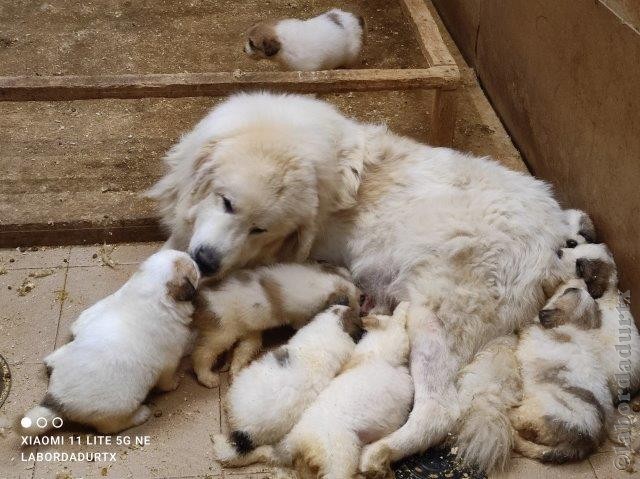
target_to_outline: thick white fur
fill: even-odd
[[[362,319],[366,334],[357,345],[351,358],[341,374],[337,376],[308,408],[294,427],[275,448],[263,447],[243,458],[242,465],[261,460],[269,461],[278,465],[295,467],[299,477],[305,478],[350,479],[357,476],[362,446],[380,439],[398,429],[406,420],[411,407],[413,392],[412,381],[407,368],[409,341],[405,326],[407,315],[411,313],[408,303],[401,303],[394,312],[393,316],[372,315]]]
[[[143,422],[149,417],[150,410],[142,404],[151,388],[155,386],[168,391],[176,388],[178,384],[175,372],[189,338],[189,325],[193,308],[191,301],[176,301],[168,293],[168,284],[187,282],[197,287],[199,274],[195,263],[183,252],[165,250],[153,255],[144,262],[139,269],[118,291],[85,310],[71,326],[73,340],[46,357],[44,362],[51,371],[49,386],[43,405],[30,410],[25,416],[32,418],[34,426],[23,431],[30,434],[40,434],[46,431],[35,426],[35,419],[41,415],[51,418],[55,415],[92,426],[102,433],[114,433]]]
[[[467,405],[460,417],[456,437],[457,454],[463,464],[478,466],[484,470],[504,469],[507,464],[514,442],[508,415],[509,410],[522,400],[522,386],[520,374],[520,368],[515,356],[517,337],[513,335],[506,335],[492,341],[479,353],[469,365],[462,369],[458,383],[460,402]]]
[[[331,304],[346,302],[358,314],[360,292],[351,281],[349,272],[345,269],[313,264],[288,263],[262,267],[254,270],[242,270],[211,286],[203,285],[198,292],[194,322],[199,334],[193,354],[193,363],[199,382],[208,387],[218,386],[219,378],[211,369],[218,355],[232,347],[237,340],[248,337],[234,353],[230,371],[234,377],[255,355],[261,347],[261,332],[267,329],[285,325],[290,325],[298,329]]]
[[[360,20],[354,14],[338,9],[333,9],[327,12],[307,20],[291,19],[280,20],[274,26],[276,37],[280,44],[280,51],[270,58],[279,63],[284,69],[302,71],[328,70],[353,65],[357,60],[363,45],[364,35],[363,27]],[[244,51],[249,54],[255,53],[247,41]],[[336,18],[340,25],[333,21],[330,16]]]
[[[575,310],[566,313],[577,317],[561,325],[548,329],[537,323],[532,325],[522,333],[516,354],[522,369],[523,393],[522,403],[510,412],[511,422],[519,433],[515,435],[515,450],[522,454],[545,462],[563,462],[582,459],[599,445],[613,416],[612,396],[608,386],[607,362],[603,359],[611,353],[603,341],[603,332],[600,327],[584,329],[582,316],[591,308],[597,311],[597,305],[586,290],[586,286],[582,280],[572,280],[560,287],[544,308],[556,311],[563,308],[561,300],[565,294],[580,298]],[[567,293],[567,288],[577,288],[578,293]]]
[[[328,310],[321,313],[294,335],[285,346],[268,353],[241,371],[232,383],[226,398],[226,409],[231,430],[244,436],[252,447],[275,443],[288,433],[306,408],[329,383],[349,358],[355,346],[354,341],[345,329],[353,327],[358,320],[353,310],[346,306],[333,306]],[[233,444],[233,436],[216,435],[214,439],[214,457],[220,461],[232,464],[240,458],[237,444]]]
[[[171,151],[167,159],[170,171],[153,191],[160,200],[165,223],[173,230],[170,245],[191,249],[207,244],[223,252],[219,275],[250,262],[273,261],[273,257],[248,242],[235,226],[246,220],[242,214],[225,215],[221,203],[213,196],[194,202],[190,200],[195,167],[206,144],[213,144],[207,160],[211,191],[230,185],[237,197],[251,196],[246,190],[262,192],[262,203],[276,202],[263,213],[275,224],[298,228],[299,245],[312,245],[297,248],[298,260],[310,252],[313,257],[347,266],[366,294],[390,308],[399,301],[409,301],[421,310],[408,319],[411,348],[410,366],[415,388],[414,408],[405,426],[374,445],[373,457],[380,457],[382,450],[392,461],[439,443],[454,429],[462,406],[454,383],[458,373],[490,340],[509,333],[532,318],[546,299],[542,287],[557,280],[561,263],[555,251],[564,244],[569,231],[562,212],[545,182],[508,170],[492,160],[469,156],[446,148],[433,148],[393,134],[384,127],[360,124],[344,117],[325,102],[302,96],[258,93],[234,96],[213,111]],[[266,188],[256,171],[279,170],[279,175],[303,172],[290,193],[278,198]],[[374,472],[381,464],[364,464],[366,472]],[[292,160],[284,164],[276,160],[284,157]],[[282,198],[288,198],[286,208],[281,208]],[[305,192],[310,201],[299,201]],[[225,164],[234,164],[232,173]]]

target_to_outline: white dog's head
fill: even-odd
[[[236,95],[218,107],[173,149],[166,158],[171,170],[148,194],[159,201],[164,221],[172,231],[172,247],[186,251],[194,258],[204,275],[219,279],[231,270],[282,261],[300,262],[307,259],[316,235],[319,222],[330,212],[348,208],[355,204],[362,167],[362,148],[357,134],[359,127],[354,126],[354,134],[343,133],[340,122],[351,124],[325,102],[305,97],[263,94]]]
[[[163,250],[154,254],[142,263],[133,279],[140,288],[159,293],[178,303],[192,301],[195,297],[200,275],[197,266],[187,253],[174,250]]]

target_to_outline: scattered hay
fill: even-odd
[[[19,296],[24,296],[30,292],[35,288],[35,283],[32,282],[29,277],[26,277],[20,287],[18,287],[17,291]]]
[[[66,290],[62,289],[63,290],[58,290],[54,291],[55,299],[56,301],[60,302],[64,302],[69,297],[69,293]]]
[[[51,269],[41,269],[43,270],[38,270],[34,272],[29,273],[29,277],[36,278],[41,278],[49,276],[53,274],[55,270]]]
[[[111,256],[117,246],[113,245],[108,245],[105,243],[99,248],[98,253],[97,252],[99,261],[102,266],[107,266],[111,268],[115,268],[116,264],[114,260],[113,260]]]

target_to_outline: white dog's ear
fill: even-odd
[[[277,256],[279,261],[305,262],[308,259],[317,233],[317,215],[314,215],[302,224],[284,240],[283,244]]]

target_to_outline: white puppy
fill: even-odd
[[[349,358],[355,346],[353,338],[360,332],[360,319],[356,312],[347,306],[333,306],[328,310],[321,313],[294,335],[287,344],[263,356],[241,371],[232,384],[226,398],[226,407],[232,432],[229,438],[218,434],[214,439],[214,457],[218,460],[231,465],[258,446],[277,442],[291,429],[305,409],[329,383]]]
[[[305,71],[328,70],[351,65],[355,63],[362,48],[364,32],[364,22],[362,17],[337,9],[333,9],[325,13],[307,20],[291,19],[258,23],[249,29],[245,46],[245,53],[256,59],[267,59],[276,60],[284,69]]]
[[[40,434],[49,429],[55,416],[92,426],[102,433],[114,433],[145,422],[150,413],[148,406],[141,405],[154,385],[165,391],[174,390],[178,384],[176,369],[190,336],[189,329],[193,307],[192,302],[199,279],[199,273],[196,265],[186,253],[166,249],[153,255],[142,264],[139,269],[118,291],[100,301],[82,313],[70,328],[74,339],[46,357],[44,361],[51,374],[48,390],[41,404],[26,413],[32,424],[23,420],[23,432],[30,434]],[[47,428],[37,428],[36,419],[43,416],[47,421]]]
[[[566,247],[573,248],[580,244],[589,243],[595,243],[597,239],[594,225],[590,217],[583,211],[575,209],[568,209],[563,211],[570,235],[566,240]]]
[[[401,303],[394,312],[393,316],[371,315],[362,320],[366,333],[355,348],[353,355],[339,376],[335,378],[302,415],[299,421],[280,443],[275,446],[262,446],[235,461],[235,465],[244,465],[258,461],[265,461],[284,466],[294,466],[300,478],[319,477],[349,479],[357,475],[361,449],[365,445],[378,440],[396,430],[407,420],[413,397],[413,385],[407,366],[409,350],[409,340],[406,329],[408,303]]]
[[[232,362],[231,373],[235,376],[242,367],[251,361],[261,346],[261,332],[267,329],[285,325],[290,325],[297,329],[303,326],[317,314],[333,304],[349,305],[358,314],[359,308],[360,292],[352,282],[349,272],[345,269],[325,264],[301,264],[289,263],[263,267],[252,270],[241,270],[231,274],[223,283],[205,284],[200,288],[195,304],[194,323],[199,332],[193,355],[194,369],[200,383],[208,387],[213,387],[219,384],[219,376],[211,370],[216,358],[240,339],[247,337],[237,348]]]
[[[582,244],[573,249],[564,249],[562,256],[568,270],[573,269],[576,276],[584,280],[591,295],[595,297],[601,314],[602,322],[600,342],[605,352],[601,360],[606,366],[609,385],[615,402],[628,401],[640,388],[640,336],[628,304],[618,290],[618,280],[617,269],[610,251],[604,244]]]
[[[560,463],[582,459],[597,448],[603,439],[614,411],[611,393],[608,386],[608,373],[606,365],[602,360],[608,352],[606,346],[602,344],[601,315],[595,300],[589,294],[583,280],[572,280],[561,287],[539,314],[540,323],[534,324],[522,333],[516,354],[521,366],[523,385],[523,402],[511,411],[510,416],[515,431],[515,448],[517,452],[540,461]]]

